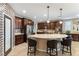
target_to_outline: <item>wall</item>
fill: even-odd
[[[72,21],[73,25],[73,32],[79,32],[79,19],[75,19]]]
[[[63,32],[69,31],[73,31],[72,30],[73,23],[72,25],[72,20],[64,20],[63,23]]]
[[[15,17],[14,17],[15,15],[14,10],[10,7],[12,6],[10,6],[6,3],[0,3],[0,12],[1,10],[0,16],[0,20],[3,19],[1,20],[5,19],[3,17],[3,13],[9,16],[12,20],[12,47],[13,47],[15,43],[13,42],[15,42],[14,38],[15,40],[14,35],[14,23]],[[0,37],[1,35],[0,40],[0,44],[1,50],[0,51],[0,55],[4,55],[4,30],[3,32],[4,28],[4,21],[0,21],[0,26],[3,26],[1,27],[0,28],[1,29],[3,30],[0,30]]]
[[[4,44],[3,40],[4,38],[4,33],[3,28],[4,30],[3,25],[4,27],[3,20],[3,15],[1,11],[0,14],[0,55],[1,55],[5,54],[1,51],[5,51],[2,49],[4,49],[3,45],[4,47],[3,43]]]
[[[79,33],[79,18],[73,18],[75,19],[70,19],[63,21],[63,32],[66,32],[68,30],[72,33]]]

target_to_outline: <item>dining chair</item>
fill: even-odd
[[[32,54],[36,55],[36,49],[37,41],[32,39],[33,38],[28,38],[28,53],[31,53],[29,54],[34,53]]]
[[[47,43],[47,53],[51,56],[53,52],[54,54],[53,50],[54,52],[55,50],[55,55],[58,55],[57,46],[57,42],[59,41],[55,40],[48,40]]]
[[[71,56],[72,54],[71,49],[72,37],[70,36],[67,37],[62,39],[64,40],[61,42],[62,48],[62,54],[64,54],[64,52],[69,53],[70,53]],[[65,51],[65,49],[66,49],[66,50]]]

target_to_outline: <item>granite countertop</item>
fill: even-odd
[[[40,38],[46,39],[50,39],[63,38],[68,36],[64,34],[63,34],[36,34],[32,35],[27,36],[29,37]]]
[[[25,33],[15,33],[15,35],[23,35]]]

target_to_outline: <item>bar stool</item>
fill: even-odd
[[[67,37],[66,39],[65,37],[61,43],[62,47],[62,54],[64,54],[64,52],[69,53],[70,53],[71,56],[72,54],[71,49],[72,37]],[[63,50],[66,49],[68,51]]]
[[[57,42],[59,41],[55,40],[48,40],[47,43],[47,52],[51,57],[53,50],[54,52],[54,48],[56,53],[55,55],[58,55],[57,46]],[[49,51],[49,52],[48,53],[48,51]],[[52,52],[51,53],[51,51],[52,51]]]
[[[30,38],[28,38],[28,53],[31,53],[29,54],[34,53],[32,54],[36,55],[36,49],[37,41],[34,40]]]

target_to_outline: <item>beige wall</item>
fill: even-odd
[[[15,43],[13,42],[15,42],[14,38],[15,40],[14,35],[14,24],[15,16],[14,18],[15,14],[15,13],[11,6],[6,3],[0,3],[0,11],[3,13],[0,17],[0,21],[2,17],[2,21],[4,19],[3,16],[3,14],[6,14],[8,16],[12,19],[12,47],[13,47]],[[1,35],[3,38],[0,38],[1,44],[0,42],[0,47],[2,47],[1,52],[0,50],[0,55],[4,55],[4,50],[3,46],[4,48],[4,36],[2,35],[5,35],[0,33],[0,37]],[[4,30],[3,24],[4,26],[4,20],[2,24],[3,25],[0,24],[2,27]],[[4,33],[4,31],[1,32]]]
[[[64,33],[65,31],[64,32],[65,29],[64,22],[66,21],[70,21],[71,20],[71,25],[72,23],[71,28],[71,33],[79,33],[79,18],[75,18],[71,19],[70,19],[63,21],[63,29],[62,27]],[[72,28],[74,27],[75,29]],[[75,27],[73,26],[75,25]],[[70,27],[69,25],[68,27]],[[78,27],[78,31],[77,29]]]

